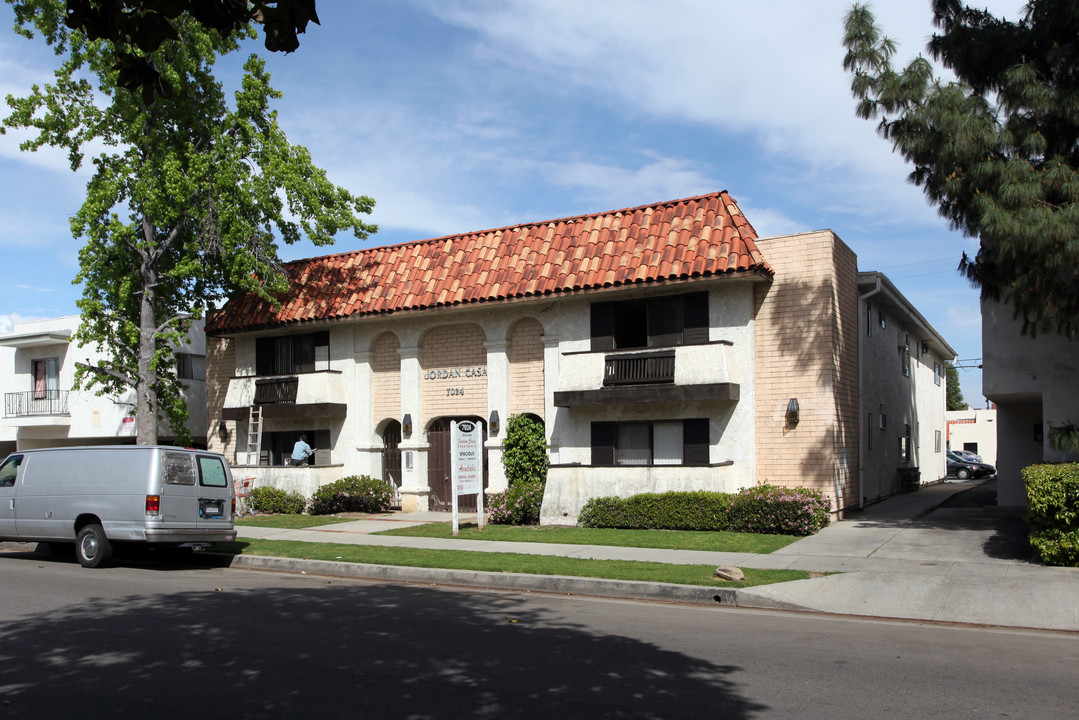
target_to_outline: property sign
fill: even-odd
[[[458,497],[462,495],[477,494],[478,525],[482,530],[484,517],[482,480],[483,476],[483,444],[482,429],[477,423],[469,421],[451,421],[451,471],[453,522],[453,534],[458,535]]]

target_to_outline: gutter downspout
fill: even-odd
[[[859,509],[864,510],[865,499],[864,492],[864,482],[865,442],[862,437],[858,437],[859,454],[858,477]],[[859,332],[858,352],[859,370],[859,425],[864,415],[863,364],[863,352],[864,336]],[[875,288],[860,296],[858,310],[860,317],[866,317],[862,312],[862,304],[870,297],[881,292],[882,288],[881,275],[879,271],[876,275],[876,283]],[[871,318],[867,318],[867,322],[871,328]],[[871,432],[871,428],[866,427],[866,433]]]

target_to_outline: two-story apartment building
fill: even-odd
[[[488,489],[506,487],[499,452],[507,417],[525,412],[545,422],[551,462],[542,522],[571,524],[589,497],[678,489],[733,490],[763,482],[821,488],[843,510],[900,490],[903,468],[920,467],[923,482],[944,477],[943,453],[926,452],[925,437],[944,430],[944,388],[924,379],[925,370],[955,354],[890,285],[878,299],[916,350],[905,357],[891,337],[889,354],[862,354],[862,284],[854,254],[830,230],[760,239],[727,192],[699,197],[286,263],[292,286],[276,307],[251,296],[236,296],[208,321],[208,411],[211,447],[227,453],[262,482],[310,495],[319,485],[353,473],[389,478],[400,487],[405,509],[444,508],[449,499],[448,430],[450,420],[477,419],[486,430]],[[896,385],[890,429],[874,436],[880,451],[864,452],[861,430],[866,407],[884,404],[873,391],[865,400],[864,367],[885,364],[872,382]],[[286,461],[301,432],[316,449],[314,462],[295,468]],[[919,423],[903,455],[899,437]]]
[[[118,444],[135,443],[135,424],[131,412],[136,403],[133,391],[119,397],[99,396],[95,389],[74,390],[76,363],[95,363],[100,355],[88,347],[78,347],[71,339],[81,320],[76,316],[17,323],[10,333],[0,334],[0,384],[5,397],[0,449],[8,451],[69,445]],[[203,445],[206,433],[205,396],[205,333],[201,322],[192,329],[187,343],[177,349],[179,377],[184,380],[190,416],[188,428],[196,443]],[[171,442],[169,427],[164,423],[161,428],[161,441]]]

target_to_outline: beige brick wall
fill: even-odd
[[[487,418],[487,351],[484,345],[485,337],[483,330],[477,324],[462,324],[436,328],[427,333],[422,340],[420,353],[423,413],[423,428],[434,418],[444,416],[476,415]]]
[[[508,349],[509,372],[510,414],[518,414],[531,413],[543,419],[545,402],[543,329],[540,323],[532,318],[526,318],[517,323],[511,331]]]
[[[386,418],[399,418],[401,403],[401,365],[399,353],[400,341],[393,332],[386,332],[377,337],[372,347],[372,395],[373,425],[377,426],[380,421]]]
[[[235,376],[235,349],[232,339],[207,336],[206,341],[207,367],[206,386],[207,418],[208,423],[207,436],[207,446],[210,450],[224,454],[231,461],[234,456],[237,440],[238,422],[230,420],[225,421],[228,432],[228,438],[223,443],[218,434],[218,427],[222,419],[222,412],[230,380]]]
[[[787,486],[806,486],[822,490],[832,498],[834,508],[856,506],[858,461],[858,325],[856,257],[831,231],[818,232],[764,239],[757,244],[776,272],[772,284],[757,284],[754,292],[755,318],[757,481]],[[790,397],[798,398],[801,422],[792,427],[784,417]]]

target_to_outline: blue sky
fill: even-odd
[[[954,271],[963,251],[976,252],[976,241],[951,230],[906,179],[909,169],[875,133],[875,123],[857,119],[842,62],[842,19],[850,2],[790,0],[733,3],[723,0],[368,0],[320,0],[321,26],[310,26],[297,53],[267,57],[273,83],[285,95],[275,106],[290,142],[305,145],[334,182],[378,202],[371,219],[381,230],[365,244],[380,245],[651,203],[727,189],[762,236],[831,228],[858,254],[859,269],[884,271],[966,361],[981,357],[978,294]],[[18,151],[19,136],[0,136],[0,248],[7,279],[0,287],[0,332],[22,319],[75,314],[78,241],[71,237],[67,220],[79,208],[88,174],[71,172],[63,155],[52,150],[29,154]],[[0,95],[25,94],[32,83],[50,82],[54,58],[43,44],[0,31]],[[871,6],[888,35],[899,42],[902,62],[921,52],[932,30],[929,0],[878,0]],[[300,243],[281,252],[288,259],[355,249],[357,240],[344,236],[333,250]],[[983,407],[979,371],[960,371],[966,401]],[[996,14],[1018,19],[1022,3],[1017,0],[982,1]],[[242,56],[219,65],[218,78],[234,85]],[[0,23],[10,28],[13,16],[6,4],[0,7]]]

